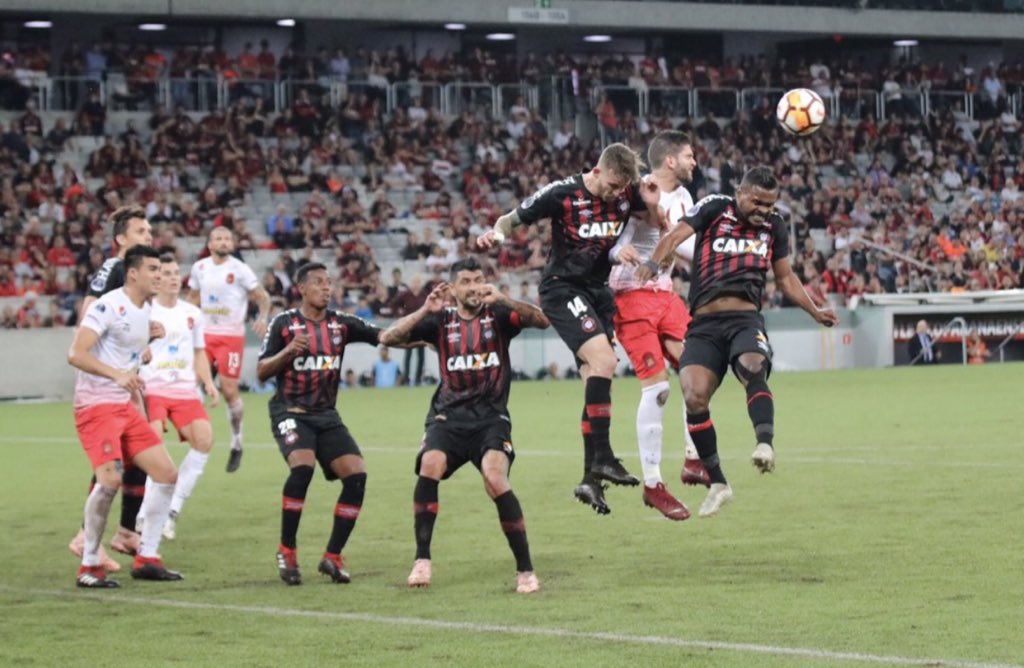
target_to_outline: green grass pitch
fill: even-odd
[[[67,404],[0,405],[0,447],[5,465],[0,507],[0,666],[217,665],[711,666],[922,665],[931,658],[957,665],[1024,664],[1024,433],[1020,400],[1024,366],[1006,365],[777,374],[771,381],[777,404],[777,471],[760,477],[747,461],[754,444],[739,385],[730,378],[713,402],[719,445],[736,498],[717,518],[670,522],[642,506],[637,489],[609,489],[610,517],[599,517],[570,497],[582,467],[578,426],[583,390],[579,382],[516,383],[511,403],[517,459],[511,479],[524,508],[533,558],[544,591],[530,598],[514,594],[514,563],[477,473],[470,466],[442,485],[434,545],[434,584],[429,590],[408,590],[404,584],[414,555],[411,509],[413,463],[430,394],[428,389],[342,391],[339,409],[366,455],[370,479],[363,514],[344,554],[355,581],[349,586],[332,585],[315,575],[339,486],[314,478],[298,538],[306,584],[290,589],[278,580],[274,560],[285,466],[270,439],[265,396],[246,396],[246,455],[239,473],[226,475],[226,423],[222,408],[212,411],[218,442],[207,470],[178,524],[178,539],[161,548],[168,565],[186,574],[183,583],[136,583],[122,572],[119,592],[86,593],[73,587],[76,562],[64,546],[79,524],[89,472]],[[639,385],[633,378],[614,382],[613,444],[631,470],[639,474],[633,423]],[[683,444],[677,386],[667,408],[663,472],[669,487],[695,511],[705,492],[678,483]],[[171,454],[179,462],[184,448],[174,443]]]

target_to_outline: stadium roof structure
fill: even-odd
[[[300,21],[384,21],[394,24],[432,24],[438,28],[451,21],[492,29],[514,26],[559,29],[567,27],[627,30],[763,32],[832,35],[870,35],[900,38],[997,39],[1020,40],[1024,34],[1024,12],[998,13],[886,9],[807,6],[763,5],[725,5],[718,3],[650,0],[642,2],[623,2],[619,0],[558,0],[555,4],[560,25],[552,25],[534,12],[532,0],[487,0],[469,3],[465,0],[375,0],[298,0],[287,5],[287,17]],[[50,15],[62,12],[121,15],[172,23],[176,18],[192,20],[199,18],[231,20],[279,19],[283,8],[273,0],[48,0],[46,10]],[[39,13],[38,0],[6,0],[3,11]]]

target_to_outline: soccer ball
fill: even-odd
[[[776,110],[777,119],[780,124],[788,133],[799,136],[809,135],[817,131],[824,122],[826,117],[826,111],[824,103],[820,96],[813,91],[805,88],[798,88],[786,92],[778,102]]]

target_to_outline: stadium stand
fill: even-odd
[[[414,59],[401,49],[330,49],[272,54],[265,43],[230,55],[210,46],[183,46],[168,55],[157,48],[101,43],[71,46],[56,59],[41,48],[18,49],[0,60],[0,104],[10,111],[0,117],[0,326],[21,327],[71,325],[88,278],[111,252],[103,217],[119,205],[136,201],[147,207],[158,246],[174,251],[186,266],[202,255],[206,231],[224,225],[238,232],[243,257],[255,268],[280,308],[294,301],[290,274],[301,260],[315,257],[339,268],[334,305],[367,316],[393,317],[414,309],[435,278],[466,252],[500,214],[552,178],[593,164],[604,142],[623,141],[642,151],[654,132],[671,126],[689,131],[698,141],[699,172],[693,196],[731,191],[743,170],[756,163],[771,164],[784,182],[780,206],[793,220],[796,269],[809,290],[822,299],[855,305],[863,294],[1014,289],[1024,280],[1024,169],[1019,124],[1024,65],[1018,62],[973,67],[963,58],[954,63],[855,59],[830,62],[749,57],[717,63],[659,55],[536,53],[518,61],[478,48]],[[490,256],[486,271],[507,289],[535,283],[551,238],[545,225],[518,230],[512,241]],[[774,122],[774,101],[783,89],[806,84],[823,96],[836,123],[808,139],[793,143]],[[782,307],[781,297],[769,290],[766,307]]]

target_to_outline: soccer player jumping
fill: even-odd
[[[611,512],[604,498],[603,480],[620,485],[639,485],[639,480],[629,473],[615,456],[609,438],[611,415],[611,385],[617,361],[612,344],[615,307],[613,296],[606,284],[611,267],[608,253],[625,228],[632,212],[647,211],[654,225],[661,224],[658,209],[660,194],[657,185],[639,183],[639,173],[642,163],[640,156],[623,144],[611,144],[603,151],[597,165],[588,172],[574,175],[547,185],[496,221],[494,228],[479,237],[478,246],[483,249],[502,243],[516,225],[533,223],[546,218],[552,220],[552,246],[539,289],[542,310],[559,335],[575,355],[585,387],[585,403],[581,423],[584,445],[584,474],[574,493],[578,500],[589,505],[602,515]]]
[[[709,411],[710,400],[730,367],[746,390],[748,411],[757,443],[751,462],[764,474],[774,470],[774,401],[767,382],[771,368],[772,353],[760,311],[762,292],[770,269],[781,292],[818,322],[830,328],[839,322],[834,310],[818,307],[809,297],[788,262],[789,238],[785,221],[775,209],[780,187],[769,167],[752,167],[744,176],[734,198],[720,195],[707,196],[677,222],[676,226],[659,241],[650,259],[637,268],[637,280],[647,281],[658,274],[678,245],[691,236],[696,235],[693,272],[689,300],[694,317],[687,333],[681,364],[688,428],[712,484],[699,512],[702,517],[715,515],[733,496],[719,462],[715,430]]]
[[[634,267],[649,258],[665,229],[663,225],[651,226],[645,220],[633,217],[609,255],[618,264],[610,271],[609,284],[615,293],[616,314],[614,320],[616,336],[628,354],[641,385],[641,396],[636,417],[637,437],[644,481],[643,502],[673,520],[681,521],[690,518],[690,511],[667,490],[661,476],[663,413],[670,390],[667,364],[677,369],[690,316],[681,297],[674,293],[670,268],[666,267],[651,281],[644,283],[636,280]],[[685,133],[670,130],[658,133],[652,140],[648,149],[648,160],[654,171],[644,180],[657,184],[660,192],[660,206],[663,211],[689,210],[694,203],[684,184],[691,181],[696,163],[690,139]],[[688,432],[681,479],[684,484],[710,484]],[[689,262],[693,256],[693,238],[678,246],[675,253]]]
[[[521,505],[509,483],[508,473],[515,456],[511,436],[511,423],[507,406],[512,371],[508,343],[525,327],[547,328],[550,322],[539,308],[505,296],[493,286],[485,283],[481,266],[475,258],[462,259],[451,266],[451,285],[441,284],[433,290],[422,307],[392,324],[380,337],[385,346],[421,341],[430,344],[438,351],[441,380],[431,402],[422,443],[416,462],[417,482],[413,497],[416,558],[407,583],[413,587],[429,587],[432,575],[430,546],[438,508],[438,482],[449,477],[468,461],[480,470],[488,496],[494,501],[503,530],[516,561],[518,593],[535,593],[540,587],[532,566]],[[455,307],[446,305],[447,297],[454,296]]]

